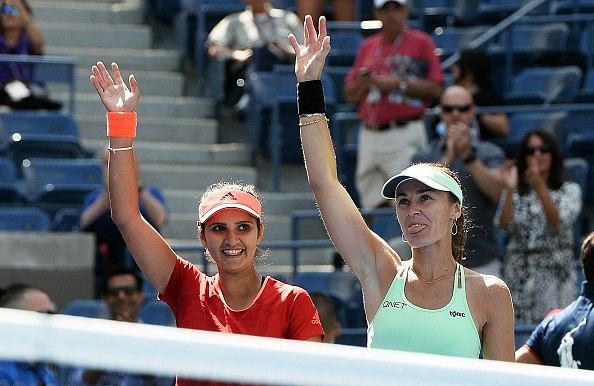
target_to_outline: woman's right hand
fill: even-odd
[[[106,109],[111,112],[131,112],[136,110],[140,96],[140,93],[136,79],[132,73],[129,77],[129,81],[130,87],[128,88],[123,80],[117,63],[111,63],[113,79],[102,62],[97,62],[97,65],[92,66],[90,80],[93,85],[96,89],[99,96]]]
[[[500,173],[501,182],[504,184],[505,188],[511,191],[516,189],[518,184],[518,175],[517,168],[513,160],[507,160],[500,168]]]
[[[330,50],[330,38],[327,34],[326,27],[326,19],[322,15],[319,20],[319,34],[317,33],[312,19],[310,15],[306,15],[304,25],[304,41],[303,45],[298,43],[296,37],[292,34],[289,35],[289,41],[295,52],[295,72],[298,82],[302,82],[314,80],[319,80],[324,66],[325,60]]]

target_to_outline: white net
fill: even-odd
[[[594,372],[489,361],[454,358],[326,344],[216,333],[57,315],[48,315],[16,310],[0,309],[0,360],[42,361],[61,365],[108,369],[147,374],[172,375],[226,382],[279,385],[347,386],[352,385],[491,385],[495,386],[534,385],[594,385]]]

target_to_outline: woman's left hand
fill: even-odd
[[[525,173],[525,177],[526,181],[531,188],[535,190],[544,186],[545,182],[540,173],[537,162],[534,160],[528,160],[528,166]]]
[[[298,82],[315,80],[319,80],[324,66],[325,60],[330,50],[330,38],[327,34],[326,27],[326,19],[322,15],[319,20],[319,33],[317,33],[312,19],[310,15],[306,15],[304,25],[304,41],[303,45],[299,44],[296,38],[293,34],[289,35],[289,41],[295,52],[295,72]]]

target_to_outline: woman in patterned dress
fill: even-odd
[[[499,210],[495,218],[496,225],[507,232],[508,241],[503,274],[511,291],[515,310],[516,322],[526,324],[537,324],[552,308],[563,308],[575,298],[576,286],[576,261],[574,256],[573,225],[581,210],[582,204],[582,194],[580,188],[576,183],[565,181],[563,177],[564,164],[559,144],[551,134],[542,130],[535,130],[528,133],[522,140],[515,164],[511,161],[501,168],[501,175],[505,188],[501,196]]]

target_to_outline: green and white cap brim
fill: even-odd
[[[400,183],[410,179],[416,180],[424,184],[433,189],[450,192],[459,200],[462,205],[463,199],[462,189],[455,179],[446,173],[428,164],[416,164],[407,168],[400,173],[390,178],[382,187],[382,197],[389,199],[395,199],[396,190]]]

